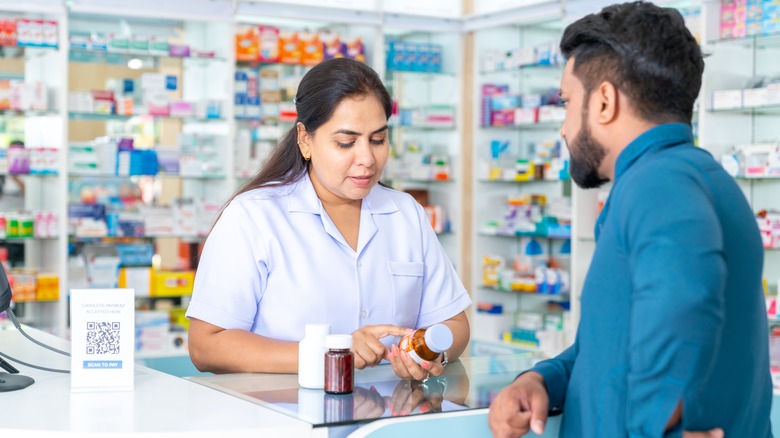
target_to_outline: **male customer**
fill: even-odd
[[[707,151],[694,147],[691,123],[694,103],[699,93],[704,65],[700,49],[677,11],[640,2],[609,6],[566,27],[560,46],[567,62],[561,82],[561,96],[568,109],[561,133],[571,153],[571,178],[582,188],[594,188],[612,180],[611,194],[595,225],[596,247],[582,293],[581,318],[575,343],[558,357],[540,363],[502,391],[490,407],[489,424],[496,437],[518,436],[530,430],[542,433],[549,410],[563,409],[561,437],[607,437],[722,436],[729,438],[762,438],[771,436],[769,418],[772,390],[769,371],[767,322],[761,284],[763,251],[754,215],[739,188]]]

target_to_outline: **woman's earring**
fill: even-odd
[[[308,162],[309,160],[310,162],[310,157],[304,157],[304,160]]]

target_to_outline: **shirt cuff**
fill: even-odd
[[[549,410],[563,410],[563,406],[565,401],[566,385],[568,378],[559,367],[547,360],[539,363],[529,370],[539,373],[544,378],[544,382],[546,387],[549,399]]]

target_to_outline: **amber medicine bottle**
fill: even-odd
[[[426,329],[418,329],[412,333],[403,337],[399,343],[399,348],[407,352],[418,364],[422,361],[433,361],[439,356],[441,352],[445,351],[451,347],[453,340],[453,335],[449,327],[443,324],[435,324]]]
[[[354,357],[350,350],[352,346],[352,335],[327,335],[325,342],[328,349],[324,356],[324,365],[325,369],[324,382],[324,391],[329,394],[348,394],[353,392],[354,386]]]

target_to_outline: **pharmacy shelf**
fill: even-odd
[[[174,178],[188,180],[223,180],[227,177],[224,175],[206,175],[202,176],[188,175],[172,174],[160,173],[152,175],[124,175],[102,174],[78,173],[70,172],[68,177],[84,179],[115,179],[130,180],[142,177],[165,178]]]
[[[780,181],[780,176],[768,176],[754,177],[742,176],[738,176],[734,178],[739,181],[757,182],[766,181],[771,181],[773,182]]]
[[[309,69],[315,66],[296,63],[289,63],[269,61],[265,61],[255,60],[251,61],[241,60],[237,60],[235,63],[236,67],[243,68],[265,68],[269,67],[292,68]]]
[[[225,118],[208,118],[186,117],[181,117],[158,115],[141,114],[131,115],[108,114],[75,112],[69,112],[68,115],[69,119],[74,120],[99,121],[127,121],[133,118],[140,117],[144,117],[156,119],[175,119],[184,121],[203,122],[224,122]]]
[[[41,237],[31,236],[29,237],[4,237],[0,238],[0,242],[7,243],[16,243],[30,241],[53,241],[57,240],[57,237]]]
[[[204,240],[207,236],[193,235],[185,235],[166,234],[162,235],[153,235],[131,236],[79,236],[69,235],[69,241],[72,243],[115,243],[132,242],[145,241],[163,238],[174,238],[191,241],[199,241]]]
[[[509,342],[501,340],[490,340],[478,338],[471,338],[469,346],[470,350],[473,355],[513,354],[519,352],[540,352],[537,346],[530,344]]]
[[[707,42],[708,45],[723,46],[736,46],[750,48],[754,47],[763,49],[770,48],[776,48],[780,47],[780,34],[776,34],[772,35],[755,35],[742,38],[722,39],[711,40]]]
[[[434,80],[439,79],[445,77],[456,78],[458,74],[451,72],[434,72],[412,71],[390,70],[386,70],[386,76],[388,80],[407,78]]]
[[[58,116],[59,112],[55,110],[45,109],[47,110],[24,110],[4,109],[0,111],[0,116],[9,117],[30,117],[53,116]]]
[[[752,116],[759,115],[780,115],[780,103],[775,105],[770,105],[750,107],[733,108],[723,109],[708,109],[707,111],[711,113],[743,114]]]
[[[7,176],[16,177],[26,177],[43,178],[47,178],[56,177],[60,175],[57,173],[26,173],[16,174],[0,173],[0,176],[4,176],[9,177]]]
[[[566,302],[570,301],[570,296],[567,294],[555,295],[543,294],[535,292],[531,292],[512,290],[507,290],[501,289],[497,286],[491,285],[486,285],[482,284],[480,288],[493,291],[502,292],[509,294],[519,294],[523,296],[535,296],[549,301],[562,302]]]
[[[561,73],[563,66],[559,65],[525,65],[510,69],[480,71],[479,74],[488,76],[489,75],[513,74],[524,73],[535,73],[548,74],[552,72]]]
[[[447,131],[454,130],[457,128],[455,125],[447,126],[441,126],[419,125],[404,125],[393,124],[389,125],[389,129],[402,129],[422,131]]]
[[[501,184],[525,184],[548,183],[557,183],[569,181],[570,180],[563,180],[541,179],[518,180],[508,179],[479,179],[478,182],[492,184],[492,183]]]
[[[571,234],[563,235],[551,235],[536,233],[526,232],[504,233],[498,233],[500,232],[493,233],[484,231],[480,231],[478,234],[481,236],[490,237],[518,238],[526,237],[546,239],[567,240],[571,238]]]
[[[443,184],[456,182],[456,179],[439,180],[435,179],[424,179],[402,178],[384,178],[381,182],[398,183],[426,184]]]
[[[105,64],[127,64],[130,60],[139,59],[145,59],[154,61],[161,60],[181,60],[186,62],[195,61],[202,63],[217,62],[228,62],[226,58],[210,56],[196,56],[182,57],[166,55],[158,55],[146,53],[125,53],[89,50],[77,48],[69,48],[69,60],[72,62]]]
[[[520,131],[529,130],[548,130],[559,129],[563,123],[563,121],[553,121],[549,122],[542,122],[530,124],[512,125],[507,125],[499,126],[495,125],[483,126],[481,127],[485,129],[496,130],[522,130]]]

